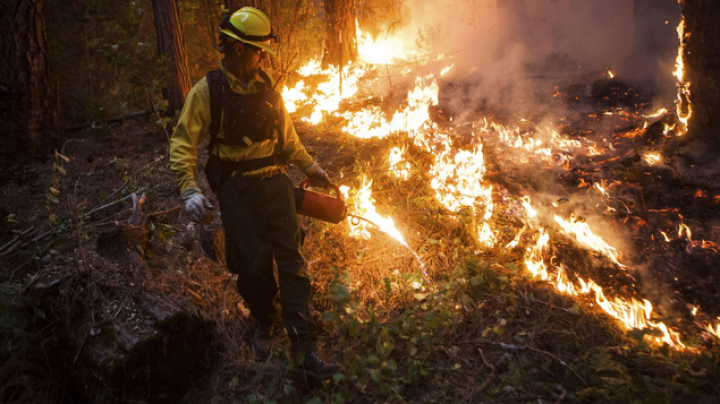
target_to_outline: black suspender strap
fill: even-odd
[[[218,69],[208,72],[206,78],[209,89],[210,97],[211,120],[210,127],[210,132],[209,151],[211,155],[216,154],[215,147],[221,123],[222,105],[222,94],[224,86],[222,73],[219,67]]]
[[[222,94],[229,85],[223,75],[220,68],[207,72],[206,79],[209,87],[211,116],[209,150],[211,156],[219,157],[216,147],[221,123],[221,116],[223,108],[222,101]],[[244,172],[257,170],[268,166],[277,165],[288,165],[288,158],[284,150],[284,138],[278,129],[277,143],[273,151],[272,155],[266,157],[239,161],[237,162],[221,161],[222,164],[228,166],[234,171]],[[260,70],[259,73],[264,82],[268,91],[272,91],[272,82],[269,76],[264,71]]]

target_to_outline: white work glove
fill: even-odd
[[[203,195],[199,188],[195,187],[191,187],[182,192],[181,198],[185,205],[185,211],[188,218],[193,222],[204,224],[208,224],[212,222],[213,216],[210,211],[215,209],[208,199]]]
[[[310,179],[323,181],[328,184],[332,183],[327,172],[322,169],[318,163],[314,162],[309,168],[305,170],[305,173]]]

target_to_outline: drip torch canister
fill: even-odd
[[[331,183],[327,185],[336,191],[336,197],[313,191],[307,189],[310,180],[304,180],[299,187],[294,189],[295,195],[295,201],[297,213],[303,215],[336,224],[343,220],[347,214],[347,209],[338,186]]]

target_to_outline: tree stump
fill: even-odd
[[[157,293],[146,289],[142,277],[128,276],[123,267],[109,266],[93,272],[43,274],[32,280],[22,293],[29,310],[41,310],[45,319],[36,325],[45,341],[53,341],[46,349],[54,373],[65,376],[69,388],[76,394],[93,403],[123,403],[128,402],[173,403],[181,399],[193,385],[198,385],[212,368],[213,356],[211,348],[217,339],[213,323],[179,303],[169,302]]]
[[[98,236],[97,251],[104,259],[90,271],[48,271],[37,274],[24,289],[22,295],[29,311],[39,310],[42,315],[33,334],[40,335],[44,345],[53,345],[45,349],[54,374],[66,379],[63,383],[76,395],[91,403],[124,403],[128,402],[175,403],[210,372],[213,360],[211,348],[217,339],[214,324],[180,299],[165,296],[162,277],[154,279],[147,272],[143,253],[152,235],[141,209],[145,198],[132,194],[133,212],[127,223],[118,223],[115,228]]]
[[[116,227],[99,235],[97,242],[98,252],[101,256],[117,261],[126,261],[130,263],[135,270],[145,269],[145,262],[143,254],[152,235],[151,231],[147,225],[142,209],[145,199],[144,193],[139,199],[134,192],[131,196],[133,203],[133,213],[127,223],[118,223]]]

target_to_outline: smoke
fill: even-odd
[[[466,99],[463,103],[464,108],[479,109],[489,105],[509,108],[518,115],[538,108],[534,100],[540,91],[544,97],[552,86],[597,79],[609,70],[651,98],[670,100],[675,96],[675,83],[672,74],[678,41],[675,29],[681,13],[675,0],[407,0],[403,7],[402,25],[394,28],[395,34],[432,55],[445,55],[456,65],[444,78],[467,87]]]

